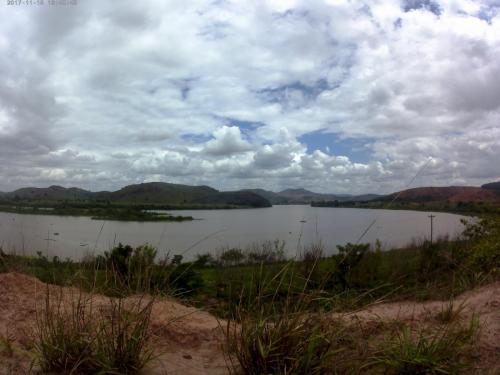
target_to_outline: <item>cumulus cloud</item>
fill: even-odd
[[[479,184],[500,178],[495,159],[500,150],[500,5],[494,0],[407,0],[321,1],[199,2],[129,1],[115,2],[79,1],[77,6],[0,6],[0,190],[55,183],[98,189],[113,189],[128,183],[157,180],[192,184],[203,183],[222,189],[257,187],[276,189],[301,186],[324,192],[390,192],[402,188],[425,165],[415,185]],[[353,153],[343,148],[299,141],[305,133],[338,134],[340,139],[370,139],[369,152],[364,163],[353,162]]]
[[[248,142],[243,139],[239,128],[234,126],[230,127],[226,126],[222,126],[222,127],[214,131],[213,134],[214,139],[207,142],[203,151],[208,154],[216,156],[229,156],[249,151],[253,148]]]

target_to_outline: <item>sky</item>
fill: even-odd
[[[128,184],[155,181],[211,186],[223,190],[258,187],[273,190],[302,187],[318,192],[341,193],[387,193],[415,186],[477,185],[500,179],[500,0],[301,0],[210,1],[94,0],[61,1],[13,5],[6,0],[0,5],[0,192],[27,186],[76,186],[94,191],[117,189]]]

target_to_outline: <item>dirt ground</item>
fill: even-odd
[[[228,374],[226,363],[222,348],[222,329],[226,324],[206,312],[179,303],[169,299],[156,300],[153,306],[151,330],[153,345],[156,352],[160,353],[158,358],[145,373],[150,374],[181,374],[185,375],[206,374]],[[47,286],[36,279],[19,273],[0,274],[0,375],[29,373],[33,357],[30,351],[32,334],[37,312],[43,306]],[[479,340],[477,358],[481,368],[488,369],[488,373],[500,375],[500,283],[497,282],[463,294],[456,299],[456,305],[464,302],[466,306],[463,312],[464,318],[473,314],[477,314],[482,324]],[[379,322],[397,319],[413,325],[432,319],[448,302],[435,301],[422,303],[408,302],[379,304],[347,315],[347,319]],[[69,296],[79,293],[74,289],[51,286],[53,291],[60,291]],[[2,340],[12,342],[13,352],[7,351]],[[96,303],[106,303],[107,297],[95,296]]]
[[[476,353],[471,353],[476,359],[476,368],[480,373],[493,374],[500,374],[500,281],[463,293],[453,301],[453,305],[459,308],[464,307],[459,316],[465,323],[475,315],[479,320],[480,326]],[[371,306],[359,311],[348,314],[347,318],[353,320],[360,320],[366,322],[389,322],[394,321],[403,322],[413,327],[425,325],[432,326],[437,324],[436,315],[449,305],[449,301],[433,301],[417,303],[412,301],[392,303],[383,303]]]

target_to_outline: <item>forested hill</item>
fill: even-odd
[[[23,188],[7,193],[0,193],[0,199],[9,202],[59,202],[64,201],[120,203],[125,204],[164,205],[181,206],[185,205],[192,206],[223,205],[253,207],[267,207],[271,205],[269,201],[257,194],[250,192],[222,192],[207,186],[195,186],[156,182],[130,185],[116,191],[110,191],[92,192],[77,188],[66,188],[59,186],[51,186],[47,188]]]

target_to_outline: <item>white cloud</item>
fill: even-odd
[[[228,156],[246,152],[251,150],[251,145],[243,139],[239,128],[235,126],[227,127],[229,126],[224,126],[212,132],[214,139],[207,142],[203,151],[208,154],[216,156]]]
[[[218,188],[256,187],[275,188],[306,185],[313,190],[336,192],[390,192],[403,187],[431,156],[433,160],[415,184],[477,184],[500,178],[494,157],[500,152],[500,17],[494,2],[462,0],[413,1],[409,7],[407,0],[325,1],[201,2],[125,1],[118,4],[89,0],[72,7],[0,7],[0,189],[56,182],[69,185],[95,179],[94,188],[111,189],[127,183],[157,179],[176,182],[210,184]],[[297,140],[303,134],[320,130],[354,138],[370,139],[372,152],[366,163],[354,163],[348,151],[339,156],[319,151],[311,152]]]

